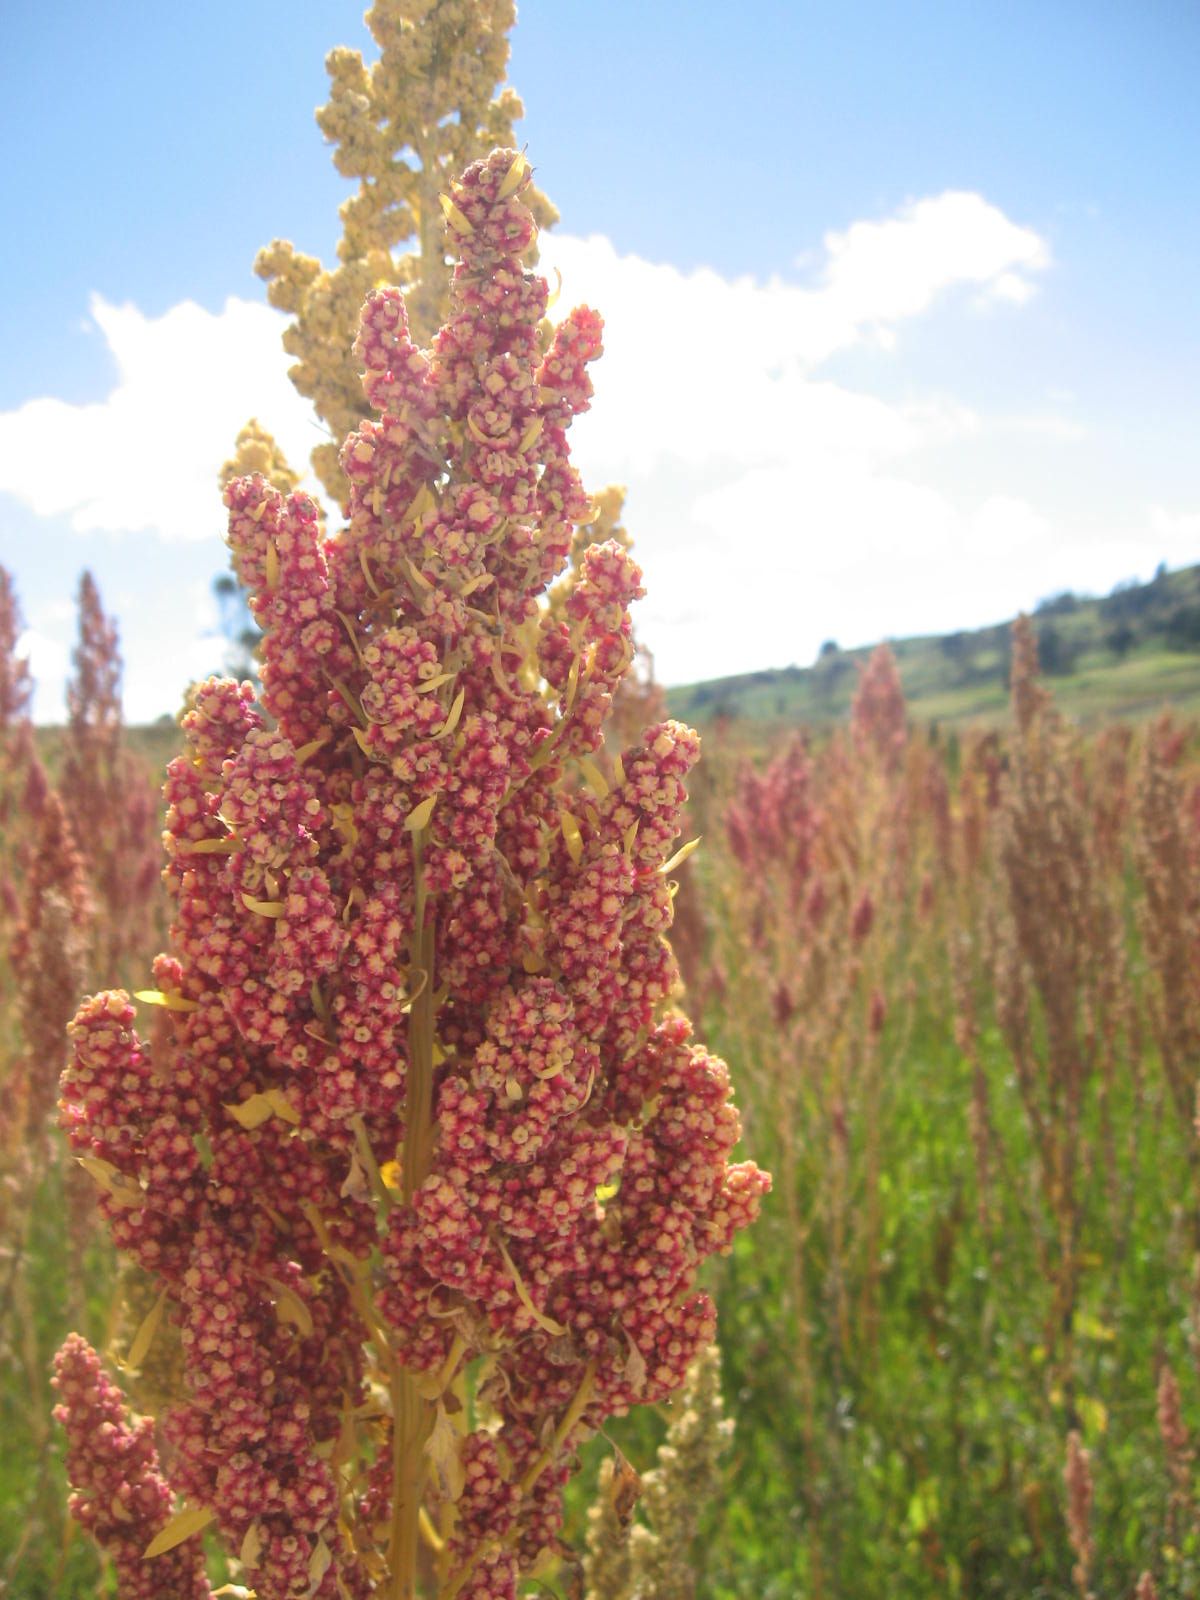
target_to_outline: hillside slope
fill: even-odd
[[[1042,602],[1034,613],[1043,670],[1052,679],[1057,704],[1068,715],[1086,724],[1114,716],[1141,716],[1168,705],[1200,713],[1200,564],[1171,572],[1161,570],[1150,583],[1121,585],[1104,599],[1062,594]],[[830,641],[812,667],[768,670],[669,689],[666,695],[670,714],[704,725],[722,717],[781,723],[829,724],[846,716],[858,678],[857,666],[865,664],[873,646],[843,651]],[[1006,713],[1010,623],[972,631],[890,640],[913,717],[950,725],[1001,720]]]

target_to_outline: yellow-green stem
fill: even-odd
[[[410,946],[410,982],[418,986],[409,1011],[405,1133],[402,1155],[402,1198],[409,1206],[430,1171],[432,1148],[434,1008],[434,927],[427,921],[426,890],[423,871],[423,828],[413,833],[415,913]],[[391,1384],[393,1411],[392,1511],[388,1556],[392,1600],[415,1600],[420,1513],[425,1470],[424,1453],[434,1423],[434,1405],[420,1396],[415,1375],[408,1368],[396,1367]]]

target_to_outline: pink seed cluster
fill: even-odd
[[[634,652],[628,606],[641,592],[641,572],[616,542],[593,547],[562,610],[541,604],[592,507],[569,460],[567,429],[592,395],[586,365],[600,353],[600,318],[572,311],[542,345],[546,287],[519,259],[532,237],[523,158],[501,149],[467,169],[450,200],[450,233],[459,251],[451,316],[427,352],[411,345],[402,293],[377,289],[364,304],[357,347],[369,400],[384,413],[348,437],[340,458],[351,487],[346,527],[327,538],[311,501],[254,477],[229,484],[229,542],[264,635],[263,704],[244,685],[212,680],[196,689],[166,786],[171,950],[154,968],[165,1024],[148,1047],[122,993],[86,1001],[73,1024],[75,1060],[63,1078],[62,1122],[101,1185],[101,1204],[117,1242],[162,1279],[184,1352],[187,1386],[166,1419],[177,1484],[247,1559],[259,1597],[365,1595],[397,1576],[416,1529],[414,1494],[439,1535],[439,1581],[447,1593],[504,1597],[556,1538],[573,1447],[611,1415],[670,1394],[715,1323],[695,1270],[751,1221],[770,1179],[751,1163],[728,1160],[740,1132],[727,1072],[672,1010],[670,863],[698,738],[678,722],[658,722],[618,759],[602,751],[605,717]],[[471,1368],[477,1429],[462,1433],[458,1391]]]
[[[172,1493],[160,1470],[150,1418],[128,1422],[123,1396],[104,1373],[99,1357],[79,1334],[70,1334],[56,1357],[53,1383],[61,1398],[54,1415],[66,1425],[68,1438],[67,1467],[74,1489],[70,1503],[71,1513],[113,1559],[121,1600],[208,1600],[210,1593],[200,1549],[193,1543],[166,1552],[150,1564],[142,1554],[167,1523],[174,1508]]]

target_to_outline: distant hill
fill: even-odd
[[[1167,704],[1200,713],[1200,564],[1170,572],[1162,568],[1150,583],[1124,583],[1103,599],[1063,593],[1042,601],[1034,610],[1042,666],[1062,710],[1084,724],[1115,716],[1142,716]],[[792,724],[828,725],[847,716],[859,673],[875,646],[842,651],[830,640],[813,666],[761,671],[667,690],[669,714],[703,725],[723,717]],[[1001,720],[1006,714],[1010,623],[975,630],[887,641],[896,656],[903,687],[914,718],[950,725]]]

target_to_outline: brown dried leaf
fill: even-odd
[[[635,1508],[642,1494],[642,1479],[618,1448],[615,1452],[612,1476],[608,1492],[611,1509],[623,1533],[628,1531]]]
[[[465,1485],[465,1473],[461,1460],[462,1437],[454,1426],[443,1403],[438,1402],[436,1422],[424,1449],[434,1468],[443,1494],[448,1501],[458,1501]]]

